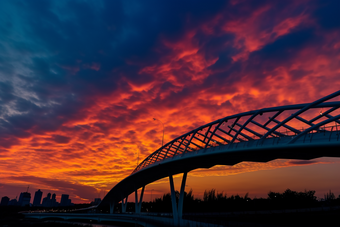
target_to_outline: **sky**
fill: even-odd
[[[49,192],[57,194],[57,200],[63,194],[69,194],[74,203],[91,202],[96,197],[103,197],[112,187],[131,173],[138,163],[161,146],[163,128],[159,120],[164,123],[165,143],[199,126],[230,115],[261,108],[311,102],[340,89],[340,34],[339,1],[288,1],[257,0],[205,1],[150,1],[116,0],[112,1],[58,0],[5,0],[0,2],[0,197],[8,196],[12,199],[28,188],[32,195],[38,189],[43,190],[43,198]],[[277,160],[266,163],[243,162],[233,166],[217,166],[208,170],[202,169],[189,172],[186,190],[192,188],[194,195],[201,196],[205,190],[215,189],[231,195],[249,192],[250,197],[265,197],[270,190],[282,192],[289,187],[293,190],[315,190],[320,198],[331,189],[337,196],[340,192],[340,159],[334,158],[320,158],[311,161]],[[146,186],[146,200],[160,196],[170,190],[167,178]],[[181,175],[175,177],[177,190]]]

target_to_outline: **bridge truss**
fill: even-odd
[[[265,162],[279,158],[298,159],[310,159],[323,156],[340,157],[340,131],[340,101],[328,101],[332,99],[339,99],[340,90],[336,92],[311,103],[266,108],[228,116],[197,128],[172,140],[151,154],[140,163],[129,176],[114,186],[97,207],[101,208],[104,204],[110,204],[110,213],[113,213],[114,204],[122,201],[122,212],[126,212],[127,202],[127,197],[135,191],[135,213],[140,214],[144,190],[146,185],[162,178],[169,177],[171,194],[174,226],[182,221],[183,202],[185,185],[188,171],[199,168],[209,168],[215,165],[233,165],[243,161],[254,161]],[[173,175],[183,173],[182,182],[178,204],[176,200],[173,179]],[[137,191],[142,188],[139,200]],[[315,151],[313,148],[322,148]]]
[[[325,102],[340,95],[340,90],[328,96],[322,98],[312,103],[268,108],[247,112],[225,117],[221,119],[199,127],[185,134],[180,136],[161,147],[150,155],[135,168],[132,174],[143,169],[150,165],[170,158],[199,150],[223,145],[227,145],[231,146],[236,143],[258,140],[257,142],[261,144],[266,138],[271,138],[294,137],[286,143],[290,144],[295,143],[299,138],[309,133],[318,132],[327,130],[332,132],[340,130],[340,115],[333,116],[332,113],[336,112],[340,106],[340,102]]]

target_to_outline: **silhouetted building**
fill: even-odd
[[[18,206],[19,205],[17,199],[13,199],[8,202],[8,206]]]
[[[91,202],[91,205],[97,205],[101,202],[101,198],[95,198],[94,201]]]
[[[0,206],[1,205],[2,206],[7,206],[10,200],[9,197],[6,196],[2,197]]]
[[[60,206],[71,206],[71,199],[69,199],[69,195],[65,194],[62,194],[60,204]]]
[[[33,202],[33,206],[38,206],[40,205],[43,192],[39,189],[39,190],[35,192],[35,194]]]
[[[56,196],[55,192],[52,196],[52,197],[50,205],[51,207],[55,207],[59,205],[58,204],[56,200]]]
[[[46,207],[50,207],[51,205],[51,193],[48,193],[46,197],[44,199],[43,197],[42,206]]]
[[[23,192],[20,194],[19,201],[20,202],[18,202],[20,206],[25,206],[30,204],[31,194],[28,192]]]

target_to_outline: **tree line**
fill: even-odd
[[[315,191],[311,190],[306,190],[302,192],[299,192],[288,189],[281,193],[271,191],[267,194],[267,198],[250,198],[247,192],[244,196],[236,195],[232,195],[228,197],[226,193],[218,192],[214,189],[205,191],[202,199],[194,197],[192,189],[188,192],[184,192],[184,202],[183,211],[184,213],[191,212],[230,212],[237,211],[260,210],[293,209],[326,206],[340,205],[340,194],[337,198],[332,191],[324,195],[324,199],[319,201],[315,195]],[[144,202],[142,206],[142,212],[161,212],[172,213],[171,194],[167,193],[151,202]],[[179,193],[180,192],[176,191],[176,198],[178,203]]]

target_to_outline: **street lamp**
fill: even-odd
[[[163,133],[162,142],[162,146],[163,148],[164,134],[164,126],[163,122],[158,119],[154,118],[153,119],[153,120],[157,120],[162,123],[163,127]]]

